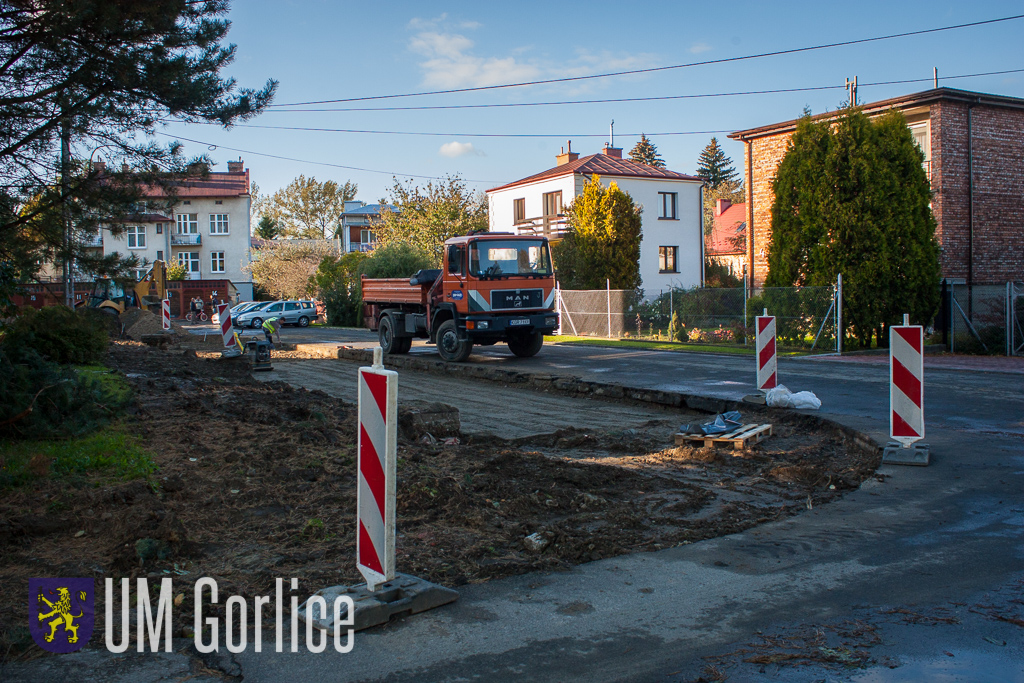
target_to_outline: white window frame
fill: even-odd
[[[211,273],[225,273],[225,263],[226,263],[224,251],[210,251],[211,261]]]
[[[195,251],[181,251],[177,253],[177,262],[181,265],[183,265],[188,273],[200,273],[200,259],[199,252]]]
[[[137,249],[139,250],[146,249],[146,230],[145,226],[127,226],[126,231],[127,245],[128,249]]]
[[[360,243],[362,244],[369,245],[375,243],[376,239],[374,234],[372,230],[368,229],[360,229]]]
[[[661,201],[661,214],[658,220],[678,220],[678,193],[674,192],[659,192],[659,197]]]
[[[211,235],[229,235],[229,214],[225,213],[221,213],[219,214],[209,214],[209,229]]]
[[[198,221],[198,214],[190,214],[181,213],[176,214],[177,230],[177,234],[181,235],[188,234],[199,234]]]

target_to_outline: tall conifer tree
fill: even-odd
[[[697,175],[705,180],[711,188],[716,188],[724,182],[735,182],[739,181],[739,176],[730,159],[725,153],[714,136],[701,153],[698,160]]]
[[[667,166],[660,156],[655,145],[642,133],[641,140],[630,150],[629,157],[633,162],[659,168],[664,168]]]

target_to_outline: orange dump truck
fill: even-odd
[[[552,332],[559,324],[555,308],[555,279],[546,238],[499,233],[483,233],[449,239],[445,244],[443,268],[439,270],[421,270],[411,278],[362,279],[364,322],[369,329],[378,331],[381,346],[387,354],[407,353],[414,338],[422,338],[436,344],[442,358],[450,363],[467,360],[474,345],[488,346],[502,341],[518,357],[534,356],[542,347],[544,335]]]

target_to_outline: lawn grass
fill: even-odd
[[[147,477],[157,469],[151,455],[143,448],[139,437],[129,433],[125,425],[111,425],[85,436],[63,440],[13,441],[0,441],[0,488],[16,487],[47,476],[63,479],[99,472],[117,480],[128,480]]]
[[[693,352],[736,355],[753,355],[755,350],[753,345],[744,346],[736,344],[697,344],[674,342],[665,342],[599,338],[561,335],[559,336],[545,336],[545,342],[604,347],[655,350],[679,352]],[[810,355],[806,350],[790,350],[778,349],[778,356],[797,356]]]

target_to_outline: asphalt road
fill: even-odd
[[[734,536],[668,550],[611,559],[580,566],[571,572],[527,576],[461,588],[459,603],[357,636],[351,654],[236,654],[247,681],[375,680],[414,681],[526,679],[543,681],[694,680],[705,663],[703,656],[728,653],[760,633],[799,623],[832,623],[846,619],[876,619],[884,608],[940,609],[959,602],[959,624],[883,624],[885,654],[903,667],[870,669],[862,680],[895,681],[947,675],[956,680],[1024,681],[1024,630],[1013,624],[978,617],[968,606],[1002,596],[1019,597],[1024,566],[1024,379],[1015,362],[1000,372],[928,367],[926,371],[926,414],[933,464],[927,468],[882,467],[884,482],[870,480],[841,501]],[[547,346],[535,359],[517,359],[500,346],[482,349],[469,361],[738,399],[753,390],[753,358],[568,346]],[[823,401],[821,412],[885,442],[888,426],[888,369],[884,360],[780,359],[780,381],[794,390],[813,390]],[[760,670],[742,662],[730,670],[730,680],[822,680],[818,667]],[[357,345],[373,340],[366,332],[314,331],[297,333]],[[852,680],[853,673],[825,672],[827,680]],[[431,347],[414,347],[414,353],[434,353]]]
[[[1019,605],[1024,591],[1024,369],[1018,361],[951,363],[928,359],[925,376],[925,410],[932,463],[928,468],[882,466],[883,481],[869,480],[837,502],[739,534],[671,549],[598,561],[562,573],[534,574],[459,588],[459,602],[357,635],[351,653],[258,653],[251,649],[224,657],[238,667],[245,681],[464,681],[468,680],[593,681],[694,681],[711,660],[734,681],[1024,681],[1024,627],[984,616],[992,611],[1024,615]],[[739,399],[753,389],[753,358],[552,345],[532,359],[516,359],[501,345],[475,353],[470,362]],[[883,359],[780,359],[780,381],[794,390],[811,390],[822,399],[822,414],[886,441],[888,368]],[[851,619],[876,629],[882,640],[869,651],[880,664],[866,670],[742,662],[744,655],[727,655],[759,639],[805,623],[830,634],[831,626]],[[3,671],[12,680],[71,680],[96,653],[81,653]],[[285,341],[370,345],[374,335],[361,330],[285,329]],[[108,680],[157,681],[154,657],[140,654],[132,660],[110,659]],[[431,347],[416,346],[413,353],[435,353]]]

